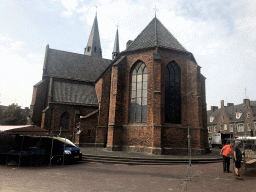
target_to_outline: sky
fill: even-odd
[[[157,17],[161,22],[188,51],[192,53],[201,69],[201,73],[206,77],[206,100],[208,109],[212,106],[220,106],[220,100],[230,103],[241,104],[245,98],[256,100],[256,0],[200,0],[196,1],[186,0],[80,0],[24,0],[20,1],[14,0],[1,0],[0,11],[0,105],[9,105],[15,102],[23,108],[30,106],[32,97],[33,85],[41,80],[46,45],[49,44],[50,48],[82,54],[87,43],[97,8],[97,14],[103,58],[111,59],[117,25],[119,32],[120,51],[125,50],[127,40],[134,40],[155,16],[155,5]]]

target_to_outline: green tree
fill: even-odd
[[[27,119],[25,114],[22,111],[21,107],[16,104],[12,103],[14,104],[9,105],[8,108],[4,109],[2,116],[2,124],[5,125],[25,125],[27,123]]]

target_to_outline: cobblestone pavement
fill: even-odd
[[[256,191],[256,168],[250,169],[242,175],[245,180],[235,180],[233,173],[222,173],[222,163],[218,163],[204,164],[192,164],[191,169],[186,164],[164,165],[137,165],[133,166],[129,165],[93,163],[81,163],[72,165],[54,166],[50,168],[46,167],[17,167],[0,165],[0,190],[5,192],[18,191],[24,192],[33,191],[41,192],[42,191],[83,191],[87,192],[98,191],[104,192],[141,191],[154,192],[171,191],[180,192],[187,191],[191,192],[204,191],[215,191],[222,192],[235,191],[252,192]]]

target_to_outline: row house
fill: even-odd
[[[221,100],[221,107],[215,106],[211,106],[211,110],[207,110],[207,116],[208,138],[209,144],[212,136],[212,133],[222,133],[226,135],[226,137],[231,137],[231,138],[235,137],[244,136],[255,136],[256,134],[256,101],[251,101],[248,99],[243,99],[243,103],[242,104],[234,105],[234,103],[227,103],[227,106],[224,106],[224,100]]]

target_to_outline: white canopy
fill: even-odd
[[[237,140],[256,140],[256,139],[255,135],[254,137],[239,137],[235,139]]]

